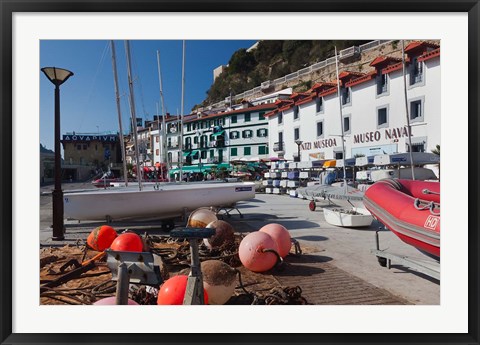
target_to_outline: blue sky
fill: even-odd
[[[52,66],[68,69],[75,74],[60,87],[61,129],[61,136],[67,132],[88,133],[115,131],[119,129],[115,97],[110,41],[100,40],[42,40],[40,46],[40,67]],[[160,53],[160,60],[166,111],[175,114],[181,110],[182,68],[182,40],[131,40],[130,45],[134,83],[134,91],[137,118],[152,119],[157,112],[156,107],[161,112],[160,91],[157,64],[157,49]],[[185,92],[184,107],[185,113],[189,113],[193,106],[202,102],[206,97],[206,92],[213,82],[213,69],[223,64],[227,64],[232,54],[240,48],[248,48],[257,41],[251,40],[187,40],[185,60]],[[50,149],[54,148],[54,85],[40,72],[40,143]],[[124,41],[115,41],[123,130],[128,130],[130,113]]]

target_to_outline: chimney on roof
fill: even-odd
[[[247,100],[244,99],[241,101],[242,105],[242,109],[245,109],[250,107],[254,105]]]

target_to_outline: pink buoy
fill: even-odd
[[[273,268],[277,261],[277,254],[270,252],[264,250],[275,250],[278,254],[278,247],[272,237],[266,233],[257,231],[249,234],[244,238],[242,240],[239,247],[239,256],[242,263],[246,268],[254,272],[263,272]]]
[[[114,295],[113,297],[109,297],[101,299],[92,304],[94,305],[116,305],[116,298]],[[130,299],[128,299],[128,305],[139,305],[138,303]]]
[[[261,228],[259,231],[267,233],[271,236],[278,246],[278,252],[281,257],[284,258],[289,254],[291,247],[291,238],[289,233],[287,229],[283,225],[275,223],[270,223]]]

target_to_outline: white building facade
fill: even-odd
[[[435,45],[423,42],[413,42],[406,47],[406,83],[407,103],[405,98],[402,60],[378,55],[369,65],[375,69],[368,73],[356,73],[343,70],[339,76],[341,87],[340,91],[341,97],[338,96],[336,81],[317,83],[307,93],[293,94],[288,101],[277,101],[277,109],[266,114],[269,126],[269,145],[273,150],[272,154],[287,160],[294,160],[300,151],[300,161],[327,159],[338,159],[387,153],[409,152],[409,135],[412,143],[412,151],[430,152],[440,144],[440,47]],[[343,155],[341,123],[344,129],[345,158]],[[407,108],[412,132],[408,131],[406,110]]]
[[[215,114],[191,116],[185,119],[183,127],[184,147],[183,151],[184,163],[191,165],[227,163],[233,160],[257,161],[264,158],[268,158],[269,153],[268,146],[268,122],[264,115],[275,107],[274,103],[255,106],[245,101],[242,108]]]

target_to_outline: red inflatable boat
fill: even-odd
[[[366,190],[364,198],[364,205],[372,214],[377,219],[398,236],[403,241],[415,247],[425,253],[438,259],[440,258],[440,183],[423,181],[395,179],[385,179],[374,183],[371,187]]]

